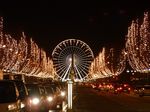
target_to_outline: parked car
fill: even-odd
[[[143,85],[143,87],[141,87],[138,91],[140,92],[138,92],[140,97],[146,96],[150,96],[150,85]]]
[[[44,107],[42,104],[43,104],[43,94],[40,89],[39,84],[26,84],[26,85],[28,92],[29,95],[28,96],[29,101],[28,102],[28,110],[31,112],[38,112],[43,111]]]
[[[67,101],[67,88],[65,84],[63,83],[59,83],[56,85],[57,95],[57,108],[62,109],[63,109],[64,103],[68,102]]]
[[[57,108],[57,95],[53,89],[50,85],[43,86],[45,87],[45,99],[44,104],[47,108],[49,110],[56,110]]]
[[[21,102],[19,98],[19,92],[16,85],[13,81],[7,80],[1,80],[0,83],[0,111],[3,112],[10,112],[8,111],[13,112],[20,112],[22,107],[21,106]]]
[[[20,104],[21,108],[21,112],[25,112],[29,110],[27,110],[28,98],[28,92],[26,87],[23,81],[21,80],[10,80],[14,82],[15,82],[16,85],[19,93],[19,98],[21,102],[21,106]]]

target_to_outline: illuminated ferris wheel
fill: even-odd
[[[89,71],[90,65],[94,57],[93,53],[89,46],[87,44],[80,40],[74,39],[68,39],[59,43],[55,48],[52,53],[53,64],[57,74],[60,79],[60,80],[64,81],[68,79],[71,71],[72,66],[71,64],[72,58],[74,58],[74,63],[73,67],[74,71],[74,79],[79,80],[83,80],[87,75]],[[73,54],[73,57],[72,56]]]

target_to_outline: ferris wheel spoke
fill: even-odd
[[[64,71],[65,74],[63,78],[62,77],[62,81],[64,81],[67,75],[68,73],[69,75],[69,71],[71,67],[71,64],[70,64],[66,71],[65,73]]]
[[[75,64],[75,68],[81,80],[83,80],[83,78],[80,73],[76,65]]]
[[[53,66],[58,68],[56,69],[60,71],[57,72],[61,71],[61,70],[66,68],[66,66],[61,66],[63,65],[59,66]]]
[[[62,77],[64,72],[66,69],[67,68],[63,68],[63,69],[56,70],[56,71],[60,76],[61,77]]]

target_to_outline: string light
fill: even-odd
[[[13,38],[8,34],[3,35],[3,18],[0,18],[0,58],[0,69],[1,69],[6,72],[10,72],[20,74],[24,74],[28,76],[33,76],[45,78],[50,78],[48,77],[54,78],[54,75],[55,71],[53,67],[53,63],[51,59],[48,56],[47,58],[46,52],[42,49],[40,49],[36,43],[30,37],[30,42],[27,42],[25,34],[22,31],[22,37],[18,41]]]
[[[150,35],[150,27],[149,12],[145,12],[144,14],[144,18],[142,24],[140,24],[138,20],[132,22],[129,28],[128,29],[127,39],[126,46],[127,54],[129,63],[134,70],[140,72],[148,72],[150,71],[149,67],[150,69],[150,43],[149,39]]]
[[[93,79],[108,77],[115,76],[120,74],[124,71],[126,64],[126,52],[124,50],[118,51],[114,50],[114,48],[112,48],[108,50],[105,49],[107,48],[103,48],[101,52],[99,54],[94,60],[91,65],[90,72],[91,76],[90,74],[90,78],[92,76]]]

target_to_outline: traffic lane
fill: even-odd
[[[77,89],[77,93],[78,93],[75,100],[74,99],[74,103],[73,107],[74,105],[73,109],[74,107],[74,112],[133,112],[133,110],[129,110],[129,109],[124,107],[117,102],[115,102],[108,98],[102,96],[95,92],[93,89],[89,88],[80,87]]]
[[[96,94],[97,94],[106,98],[108,98],[108,99],[118,103],[121,105],[122,105],[127,108],[131,108],[129,109],[140,112],[150,112],[150,97],[147,96],[143,97],[138,97],[140,96],[136,94],[135,95],[132,91],[131,94],[126,93],[116,94],[112,93],[114,92],[97,92],[96,90]],[[93,90],[94,91],[95,93],[95,90]]]
[[[97,94],[104,97],[109,99],[115,102],[117,102],[121,105],[122,105],[127,108],[129,108],[135,111],[142,112],[149,112],[150,110],[150,97],[139,97],[138,95],[134,94],[120,93],[122,94],[115,94],[111,92],[96,92],[96,94]]]
[[[138,97],[134,97],[127,95],[124,94],[116,95],[112,93],[104,92],[99,92],[91,88],[82,87],[78,87],[74,92],[77,92],[76,98],[73,102],[74,104],[73,106],[74,112],[149,112],[150,110],[150,100],[144,100],[148,98],[145,98],[141,99]]]

